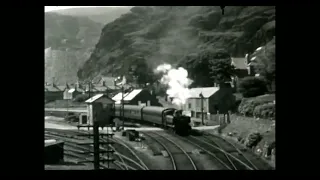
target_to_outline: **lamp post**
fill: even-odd
[[[203,101],[204,97],[202,93],[202,91],[199,95],[201,99],[201,113],[202,125],[204,125],[204,114],[203,116],[204,112]]]
[[[87,91],[88,91],[89,98],[91,98],[91,88],[92,80],[88,80],[90,81],[87,81],[83,84],[88,84],[88,90],[84,90]]]
[[[121,88],[122,96],[121,102],[122,106],[122,126],[124,131],[124,88],[123,84]]]
[[[121,89],[121,93],[122,95],[121,100],[120,115],[122,122],[123,130],[124,128],[124,100],[123,102],[124,98],[124,86],[122,83]],[[120,80],[120,77],[116,78],[114,81],[114,85],[115,87],[119,87],[116,82],[118,81],[116,80]]]
[[[120,116],[122,120],[122,125],[124,130],[124,84],[121,84],[121,95],[122,96],[121,99],[121,105],[120,112]],[[122,78],[119,77],[115,79],[114,82],[114,86],[116,87],[120,87],[120,86],[118,86],[116,82]],[[132,88],[134,87],[130,85],[130,88]]]

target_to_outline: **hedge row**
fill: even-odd
[[[275,104],[272,102],[276,99],[275,98],[274,94],[270,95],[265,95],[252,98],[244,98],[241,102],[238,108],[238,112],[246,116],[253,116],[263,118],[274,118],[275,116]]]
[[[275,104],[273,103],[267,103],[269,104],[265,104],[256,106],[253,112],[253,116],[263,118],[271,118],[275,117]]]

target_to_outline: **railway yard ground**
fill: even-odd
[[[273,169],[270,165],[266,163],[251,152],[246,150],[241,146],[233,146],[227,141],[213,135],[194,135],[186,137],[178,136],[169,131],[153,127],[141,126],[139,127],[128,127],[124,130],[134,130],[139,131],[141,141],[129,141],[128,136],[123,136],[123,132],[114,132],[114,137],[110,140],[115,143],[109,147],[114,148],[115,152],[113,155],[115,162],[110,165],[111,168],[122,170],[214,170],[235,170],[246,169],[250,170],[261,169]],[[46,170],[54,169],[77,169],[81,170],[86,169],[93,169],[92,164],[80,163],[80,161],[93,159],[93,155],[83,153],[94,148],[88,145],[76,145],[82,142],[88,143],[93,141],[92,138],[76,136],[88,132],[87,128],[82,128],[79,132],[75,124],[66,123],[63,118],[51,117],[45,117],[45,139],[59,139],[65,142],[64,149],[65,153],[64,158],[66,164],[58,166],[52,165],[45,165]],[[204,131],[213,133],[219,126],[208,126],[204,127],[193,127],[199,131]],[[105,127],[101,132],[106,133],[107,129]],[[106,163],[101,166],[107,167]],[[106,141],[105,137],[101,140]],[[112,130],[108,129],[108,133]],[[105,154],[103,158],[107,158]]]
[[[262,158],[273,167],[275,167],[275,155],[272,156],[271,149],[275,149],[275,143],[276,139],[275,134],[275,122],[267,119],[262,119],[247,117],[236,115],[231,115],[231,123],[226,126],[222,128],[220,134],[217,129],[210,131],[206,131],[206,132],[223,137],[223,138],[233,142],[243,148],[250,138],[249,137],[254,134],[258,134],[261,136],[261,140],[253,147],[250,150],[256,155]],[[268,157],[264,155],[269,154]]]

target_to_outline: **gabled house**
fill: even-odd
[[[109,95],[118,91],[119,91],[120,88],[116,87],[114,83],[116,78],[114,77],[109,77],[103,76],[101,77],[97,77],[92,80],[92,84],[90,85],[91,93],[96,94],[100,94],[100,93],[104,94]],[[89,85],[87,85],[86,88],[87,92],[89,89]]]
[[[158,101],[158,100],[155,95],[152,95],[149,90],[143,89],[135,89],[130,92],[124,93],[123,98],[124,96],[124,104],[132,105],[151,106],[161,106]],[[118,93],[112,98],[115,102],[115,104],[121,104],[122,97],[122,93]]]
[[[66,87],[64,86],[60,86],[56,85],[53,83],[49,85],[47,85],[49,84],[45,85],[45,100],[47,101],[62,100],[64,95],[64,91]]]
[[[100,77],[97,77],[92,80],[92,84],[94,84],[96,86],[113,86],[114,84],[115,77],[109,77],[104,76]]]
[[[107,96],[108,92],[108,87],[102,86],[98,86],[91,84],[90,85],[88,84],[86,85],[84,90],[86,94],[89,94],[89,92],[91,96],[93,96],[97,94],[106,94]]]
[[[234,89],[238,88],[236,86],[240,79],[241,79],[248,76],[255,76],[255,74],[253,66],[251,63],[254,59],[249,55],[248,54],[244,57],[232,57],[231,60],[232,58],[231,64],[234,66],[235,70],[234,76],[231,77],[231,85]]]
[[[233,95],[232,88],[230,84],[231,83],[223,83],[216,87],[194,88],[190,89],[190,98],[188,98],[185,104],[182,108],[185,111],[190,111],[192,117],[201,117],[202,108],[201,110],[202,104],[203,106],[204,117],[209,117],[206,115],[216,114],[218,110],[220,114],[221,113],[225,113],[232,109],[235,103],[235,96]]]
[[[66,84],[66,87],[64,91],[64,99],[75,99],[73,98],[77,97],[77,95],[82,94],[85,92],[84,90],[80,88],[79,83],[77,83],[73,86],[68,85],[70,84]]]

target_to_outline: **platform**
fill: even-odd
[[[192,127],[192,129],[201,130],[212,130],[217,128],[221,125],[217,125],[213,126],[206,126]]]

